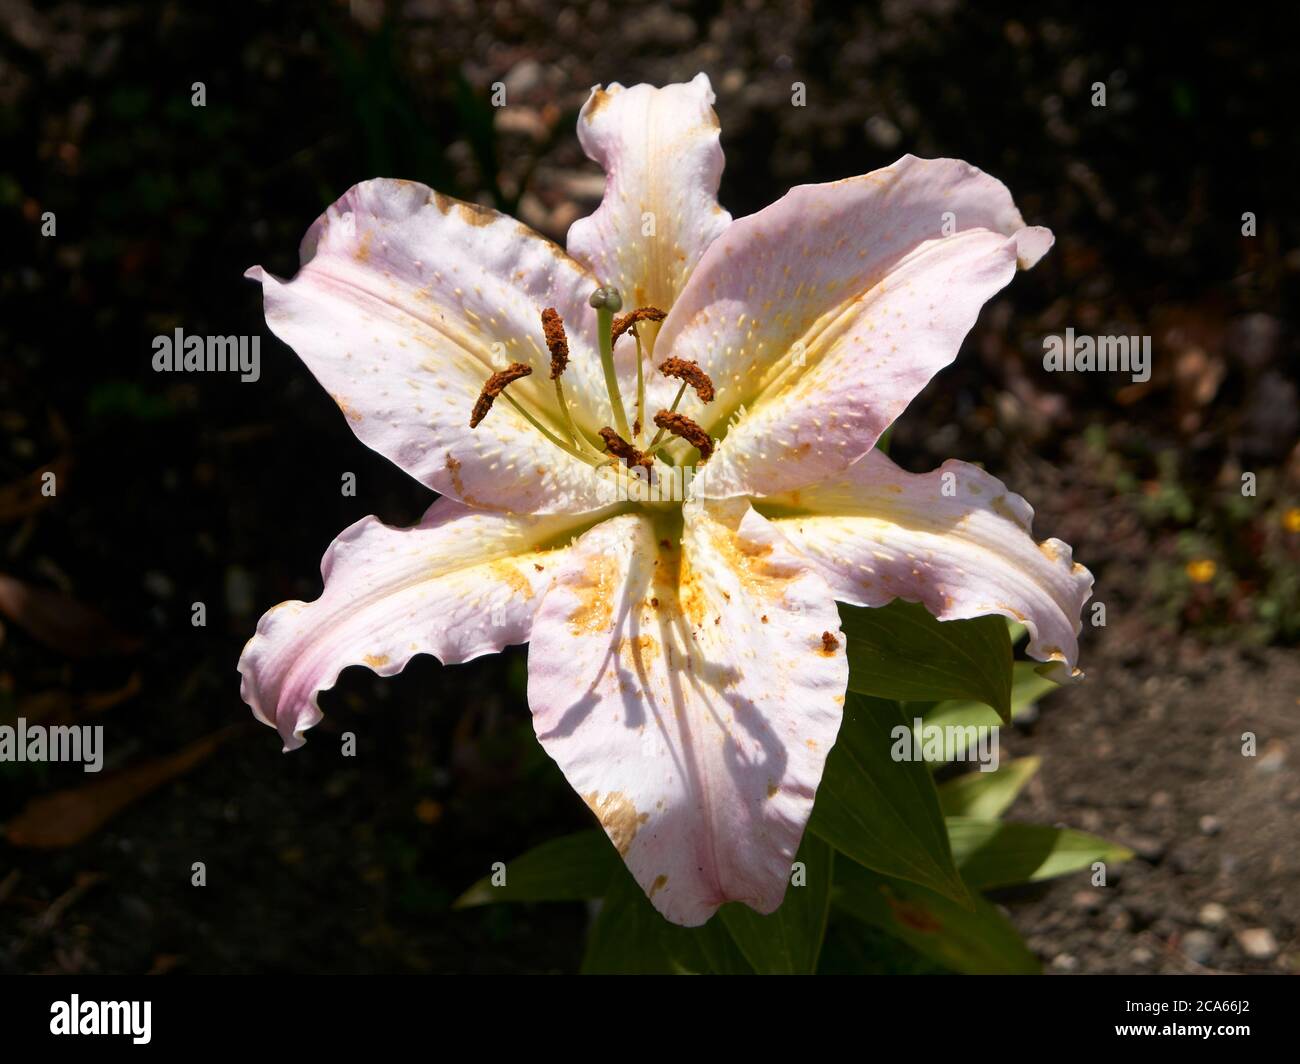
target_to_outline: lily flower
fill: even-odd
[[[1092,578],[1060,540],[1034,541],[1029,506],[990,474],[955,460],[921,476],[902,471],[874,445],[932,376],[952,361],[984,302],[1051,247],[1050,231],[1026,225],[1003,184],[962,161],[905,157],[885,169],[832,183],[799,186],[759,213],[734,221],[716,200],[723,160],[712,88],[704,74],[683,85],[594,88],[577,123],[582,148],[607,174],[602,204],[570,229],[565,250],[503,214],[399,180],[370,180],[351,189],[307,231],[296,277],[284,282],[258,268],[270,330],[294,349],[336,401],[357,437],[440,495],[416,527],[398,530],[369,517],[344,530],[324,555],[320,598],[279,604],[262,618],[239,663],[244,701],[294,749],[321,718],[318,697],[351,664],[392,676],[420,652],[451,665],[529,641],[528,699],[538,739],[591,809],[657,910],[674,923],[698,926],[729,900],[768,914],[780,904],[842,714],[849,670],[836,605],[920,601],[940,620],[1001,613],[1028,628],[1028,654],[1076,675],[1077,637]],[[643,499],[637,486],[684,485]]]

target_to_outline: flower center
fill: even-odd
[[[697,362],[668,357],[658,368],[661,374],[682,381],[670,408],[657,411],[652,420],[658,431],[648,443],[642,442],[646,426],[644,365],[646,358],[639,330],[644,322],[660,323],[667,315],[656,307],[639,307],[617,318],[623,302],[617,289],[604,285],[592,293],[588,303],[597,311],[598,348],[614,425],[598,429],[599,444],[575,423],[561,382],[570,357],[564,322],[553,306],[541,310],[541,327],[551,359],[550,377],[554,385],[558,431],[554,431],[505,390],[511,383],[534,372],[527,363],[513,363],[488,377],[470,415],[470,428],[477,428],[498,398],[504,398],[553,444],[596,470],[617,472],[620,460],[630,476],[652,483],[656,458],[668,459],[661,451],[672,438],[682,438],[698,451],[702,465],[713,453],[714,443],[706,431],[677,409],[687,387],[692,387],[702,402],[711,402],[715,395],[712,381]],[[637,345],[637,377],[634,419],[630,426],[614,366],[613,347],[626,332],[631,334]]]

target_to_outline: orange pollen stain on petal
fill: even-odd
[[[630,659],[636,663],[642,665],[655,658],[660,653],[660,645],[652,635],[644,634],[634,637],[625,637],[619,641],[617,653],[620,659]]]
[[[500,560],[490,564],[492,575],[507,585],[516,596],[520,596],[525,601],[532,599],[534,595],[532,584],[516,565],[508,561]],[[536,566],[539,572],[542,567]]]
[[[569,618],[570,631],[575,635],[598,634],[608,631],[612,623],[618,564],[616,558],[603,556],[591,559],[586,564],[581,583],[573,588],[579,603]]]
[[[375,655],[369,654],[364,656],[363,660],[366,665],[372,668],[379,668],[387,664],[390,660],[387,655]]]
[[[613,94],[608,92],[602,88],[595,88],[584,110],[583,119],[589,122],[595,118],[598,112],[606,106],[611,99]]]
[[[833,634],[828,631],[823,631],[821,638],[821,653],[825,656],[833,656],[839,646],[839,642]]]
[[[648,820],[648,813],[638,813],[632,802],[621,792],[610,792],[601,797],[597,791],[584,796],[584,801],[595,814],[621,856],[625,856],[642,824]]]
[[[363,420],[363,415],[357,411],[343,398],[337,395],[331,395],[331,397],[347,419],[355,422],[359,422]]]
[[[464,485],[460,473],[461,463],[450,454],[447,454],[445,464],[448,471],[451,476],[454,488],[458,495],[463,497],[464,493]]]

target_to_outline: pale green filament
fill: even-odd
[[[565,427],[572,441],[576,447],[598,457],[603,457],[602,452],[596,450],[583,434],[579,431],[574,422],[564,395],[561,379],[558,375],[554,380],[556,398]]]
[[[501,397],[507,400],[519,413],[551,442],[575,458],[589,465],[595,466],[597,464],[594,459],[578,450],[576,446],[565,442],[545,427],[507,392],[502,390]]]
[[[647,430],[645,418],[645,388],[643,368],[644,355],[637,325],[633,325],[631,331],[636,343],[637,355],[637,408],[636,422],[638,429],[637,436],[640,437],[641,433]]]
[[[644,453],[648,456],[653,456],[658,447],[661,446],[660,442],[666,430],[661,427],[653,438],[649,447]],[[687,382],[684,381],[679,388],[669,411],[669,413],[675,413],[679,403],[687,387]]]

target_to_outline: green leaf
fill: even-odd
[[[621,861],[589,936],[581,970],[582,974],[753,974],[751,969],[717,916],[700,928],[683,928],[668,922],[653,907]]]
[[[1095,861],[1118,862],[1130,859],[1134,855],[1128,849],[1082,832],[1048,826],[983,820],[964,817],[947,817],[947,824],[953,855],[963,877],[972,888],[978,890],[1051,878],[1090,866]]]
[[[490,875],[471,886],[454,904],[454,909],[501,902],[544,902],[585,900],[601,897],[608,889],[613,875],[622,865],[613,846],[602,831],[588,830],[548,841],[508,863],[506,867],[506,884],[493,887]]]
[[[1028,757],[1010,761],[994,772],[974,771],[947,781],[938,787],[939,799],[944,816],[961,816],[979,819],[995,820],[1005,811],[1039,768],[1040,758]]]
[[[895,761],[890,754],[899,734],[911,727],[897,703],[851,693],[847,696],[840,734],[828,758],[808,828],[847,857],[881,873],[920,883],[966,905],[971,899],[954,865],[932,777],[922,761]]]
[[[1036,974],[1039,970],[1038,961],[1025,945],[1013,925],[990,902],[976,897],[973,912],[919,885],[885,877],[848,862],[841,862],[836,870],[834,902],[838,909],[903,941],[917,951],[955,971],[967,974]]]
[[[831,897],[834,853],[825,842],[807,833],[795,861],[804,863],[804,886],[789,884],[782,905],[772,914],[763,916],[743,904],[733,903],[723,906],[718,915],[750,964],[760,974],[815,974],[825,932]]]
[[[1005,721],[1010,721],[1012,649],[1005,620],[998,616],[946,622],[936,621],[923,606],[898,600],[882,608],[840,607],[842,629],[847,639],[846,651],[850,668],[849,689],[865,695],[902,701],[934,701],[946,699],[973,699],[992,707]]]
[[[949,700],[931,704],[913,703],[903,706],[910,719],[920,716],[926,726],[961,728],[999,726],[1003,721],[990,707],[978,701],[968,700]],[[1036,673],[1034,662],[1016,662],[1013,667],[1013,676],[1010,702],[1012,719],[1046,695],[1057,689],[1058,685]],[[966,748],[966,735],[954,732],[951,750],[945,744],[945,759],[949,754],[953,760],[960,759]],[[940,759],[931,763],[944,763]]]

